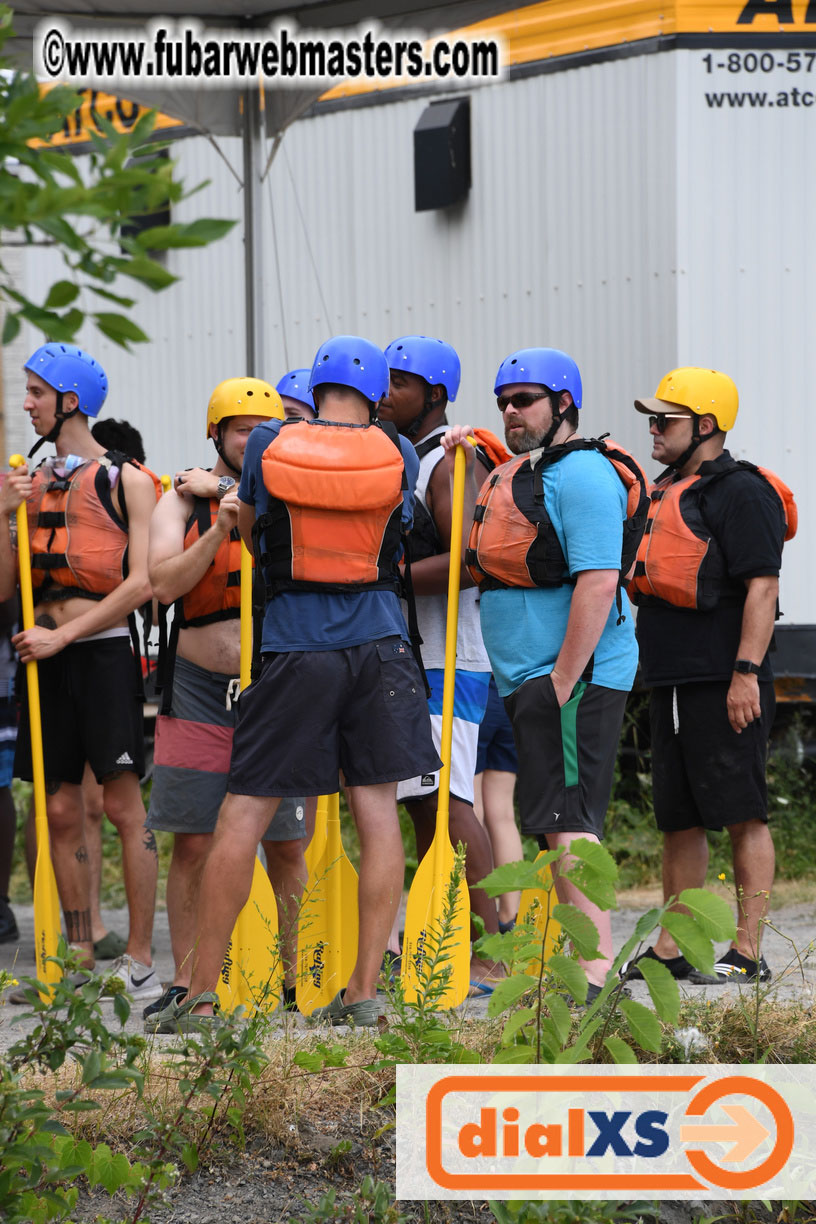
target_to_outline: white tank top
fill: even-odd
[[[456,667],[461,670],[486,672],[491,670],[481,633],[479,609],[479,588],[473,587],[460,592],[457,643]],[[416,608],[419,631],[423,641],[421,652],[425,667],[441,669],[445,663],[445,644],[447,613],[447,593],[416,596]],[[420,467],[415,489],[415,500],[428,508],[426,493],[431,476],[437,465],[444,457],[444,450],[439,446],[426,453],[420,460]],[[442,425],[422,439],[423,444],[430,438],[443,435],[450,426]],[[403,608],[407,615],[407,609],[404,603]]]

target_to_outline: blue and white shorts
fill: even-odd
[[[474,780],[479,730],[487,705],[490,672],[473,672],[456,669],[455,684],[450,791],[451,797],[472,805],[474,800]],[[433,739],[437,750],[441,752],[441,739],[444,669],[428,669],[426,674],[431,690],[429,701]],[[398,782],[397,797],[399,802],[421,799],[436,792],[439,786],[439,770]]]

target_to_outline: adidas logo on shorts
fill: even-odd
[[[115,763],[118,765],[133,765],[133,761],[129,753],[125,751],[118,757]]]

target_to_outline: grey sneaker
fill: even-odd
[[[354,1003],[346,1004],[343,1000],[343,993],[341,990],[327,1006],[317,1008],[311,1013],[310,1020],[314,1022],[328,1022],[334,1025],[348,1025],[358,1027],[376,1027],[380,1013],[379,1002],[375,999],[365,999]]]
[[[153,1021],[157,1015],[168,1007],[175,998],[180,1003],[185,999],[188,992],[187,987],[176,985],[170,985],[159,998],[149,1004],[143,1009],[142,1016],[145,1021]],[[150,1023],[145,1025],[147,1031],[152,1031]]]
[[[162,986],[153,968],[143,965],[128,954],[124,954],[113,961],[108,971],[104,974],[102,996],[109,997],[119,993],[126,993],[136,1000],[150,1001],[159,997],[162,993]]]
[[[212,1030],[214,1026],[224,1023],[226,1019],[218,1013],[218,996],[213,992],[204,992],[196,996],[179,1001],[178,996],[174,997],[165,1009],[145,1021],[145,1030],[162,1034],[183,1034],[198,1033]],[[211,1003],[215,1009],[214,1014],[193,1014],[193,1008],[204,1003]]]

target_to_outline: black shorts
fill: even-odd
[[[653,798],[656,821],[660,831],[669,832],[698,827],[715,830],[751,820],[767,821],[767,789],[765,771],[769,735],[775,711],[775,695],[772,681],[759,683],[761,716],[738,734],[729,723],[726,704],[729,680],[662,686],[652,690],[650,708]]]
[[[432,737],[428,704],[415,660],[408,646],[396,636],[332,651],[301,651],[265,655],[260,677],[240,696],[227,789],[232,794],[279,797],[334,793],[341,769],[348,786],[365,786],[397,781],[441,767]]]
[[[581,682],[574,696],[559,709],[550,674],[528,680],[504,701],[512,723],[519,759],[517,794],[523,833],[541,838],[548,833],[573,832],[592,834],[601,839],[614,776],[614,770],[627,693]]]
[[[143,708],[137,662],[132,651],[129,636],[73,643],[58,654],[38,663],[45,780],[54,783],[81,783],[86,759],[91,765],[98,782],[115,773],[134,771],[140,778],[144,772],[144,741]],[[20,718],[15,760],[15,776],[27,780],[33,780],[27,686],[23,670],[18,687],[21,698]]]

